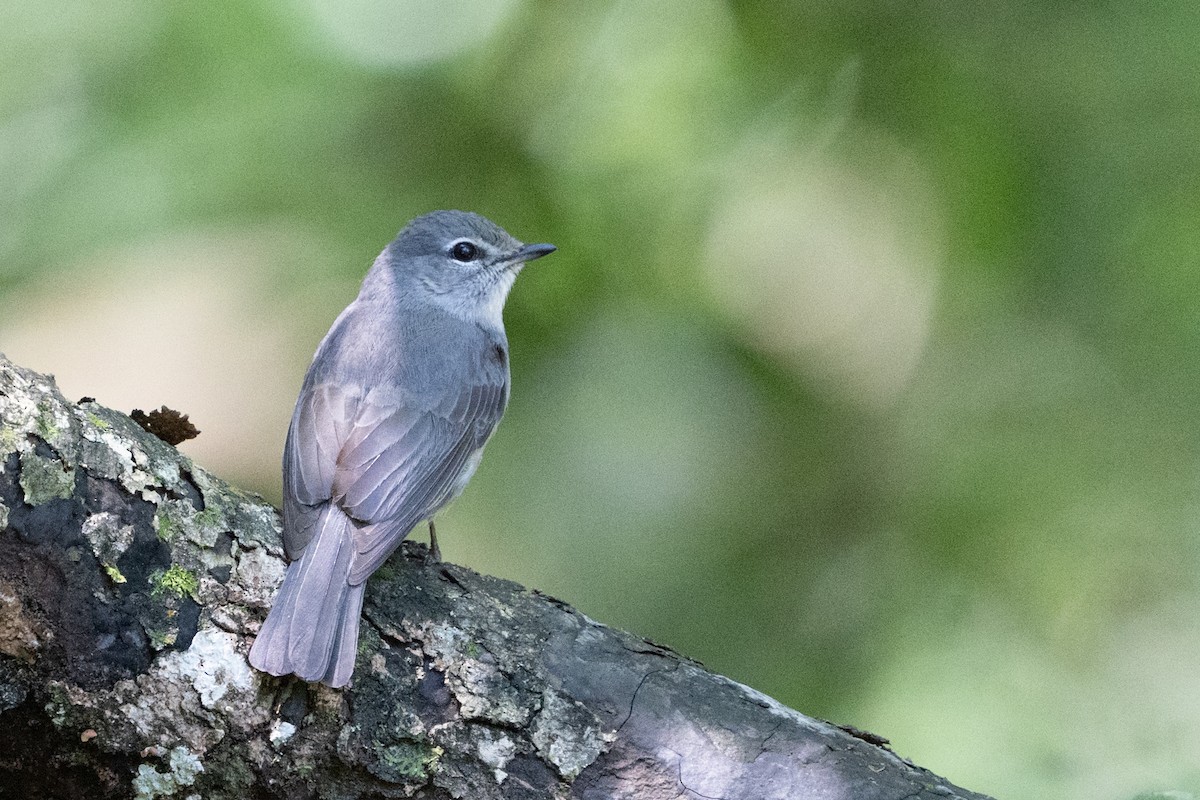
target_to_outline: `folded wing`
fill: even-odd
[[[503,413],[507,398],[505,375],[482,375],[480,380],[435,407],[420,407],[408,402],[383,402],[357,388],[323,384],[311,387],[297,405],[285,451],[285,546],[290,558],[297,558],[311,540],[322,504],[334,502],[359,526],[355,537],[357,549],[349,581],[355,586],[365,580],[394,550],[415,525],[432,516],[462,488],[459,480],[473,455],[486,443]]]

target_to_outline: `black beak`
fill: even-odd
[[[557,248],[554,245],[546,243],[539,244],[526,244],[519,248],[513,256],[512,260],[518,262],[528,262],[542,257],[554,252]]]

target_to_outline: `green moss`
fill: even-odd
[[[157,650],[161,650],[174,645],[177,640],[178,634],[178,630],[173,628],[165,629],[153,629],[147,628],[146,631],[153,647]]]
[[[156,533],[160,541],[169,542],[174,538],[178,531],[178,527],[174,520],[160,509],[160,511],[155,518]]]
[[[167,593],[179,598],[190,596],[195,600],[195,594],[198,588],[198,580],[192,572],[176,564],[156,577],[152,578],[153,584],[151,595],[156,597]]]
[[[423,781],[437,769],[437,764],[444,752],[442,748],[407,740],[385,747],[376,741],[375,746],[379,761],[371,771],[385,780],[396,783]]]
[[[110,423],[100,417],[92,412],[86,412],[87,419],[97,428],[101,430],[105,430],[111,427]]]
[[[214,505],[210,504],[202,511],[195,515],[195,521],[197,525],[203,528],[213,527],[222,524],[224,516],[220,509]]]
[[[115,564],[105,564],[104,569],[111,581],[115,584],[122,584],[128,581]]]
[[[38,404],[38,414],[36,422],[38,432],[43,440],[49,441],[58,436],[60,430],[54,422],[53,407],[49,401],[43,401]]]

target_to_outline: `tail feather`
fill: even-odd
[[[353,671],[364,586],[350,587],[349,578],[355,551],[353,522],[336,506],[331,505],[322,510],[314,535],[300,558],[289,566],[279,593],[250,652],[250,662],[255,668],[273,675],[295,674],[307,681],[321,681],[335,687],[346,686]]]
[[[344,600],[344,608],[335,638],[332,654],[326,674],[321,678],[321,682],[333,687],[340,687],[348,685],[356,663],[358,636],[365,584],[349,587],[349,591]]]

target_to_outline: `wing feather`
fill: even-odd
[[[284,504],[284,547],[290,559],[297,560],[314,534],[321,506],[330,499],[337,455],[357,413],[361,392],[327,383],[305,388],[297,403],[287,437],[283,462]]]
[[[486,443],[503,413],[507,400],[507,374],[485,372],[453,398],[444,397],[433,407],[422,407],[404,398],[385,401],[357,387],[320,384],[307,388],[296,408],[285,449],[285,546],[291,559],[298,557],[312,537],[321,505],[335,501],[359,526],[351,582],[358,585],[386,559],[414,525],[432,516],[461,489],[460,480],[472,456]]]
[[[452,498],[452,493],[457,477],[465,466],[470,456],[469,440],[464,437],[435,469],[423,475],[417,483],[403,492],[400,505],[402,514],[392,518],[387,522],[360,529],[356,538],[357,554],[349,578],[351,584],[355,585],[363,581],[388,558],[414,525],[430,517]]]

